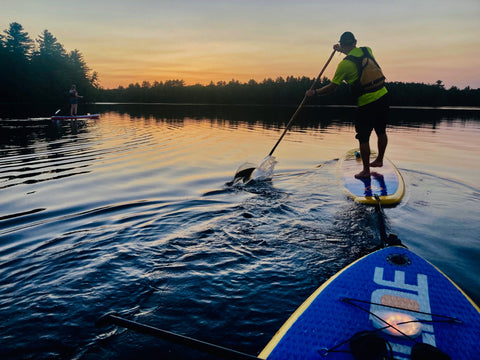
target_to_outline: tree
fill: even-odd
[[[49,102],[58,101],[59,97],[65,97],[64,93],[70,85],[66,79],[68,72],[67,56],[64,48],[48,30],[44,30],[42,34],[35,40],[38,45],[38,49],[33,54],[30,64],[32,71],[35,76],[31,79],[32,86],[35,90],[35,96],[37,101],[42,102]]]
[[[69,53],[68,58],[69,63],[71,70],[71,74],[73,78],[72,81],[75,82],[80,82],[88,78],[88,74],[90,70],[87,65],[83,57],[83,56],[79,50],[75,49]]]
[[[48,58],[54,59],[57,58],[63,60],[66,56],[66,52],[62,44],[60,44],[57,40],[48,30],[44,30],[43,34],[39,35],[38,39],[36,40],[39,46],[38,55]]]
[[[442,82],[442,80],[437,80],[435,84],[436,84],[436,87],[443,89],[444,89],[445,86],[444,85]]]
[[[12,22],[8,30],[4,30],[4,36],[2,36],[1,57],[0,65],[2,69],[0,79],[0,87],[1,85],[0,96],[3,101],[18,101],[18,99],[27,99],[31,97],[32,93],[29,86],[30,74],[29,61],[33,45],[32,41],[19,23]]]
[[[10,24],[10,28],[4,31],[5,34],[4,39],[4,45],[7,51],[8,52],[20,58],[28,59],[30,57],[33,46],[33,41],[29,37],[27,32],[25,32],[21,24],[14,22]]]

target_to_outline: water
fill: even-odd
[[[372,251],[379,242],[377,217],[373,209],[352,203],[339,189],[335,173],[336,158],[355,145],[352,108],[306,108],[276,150],[273,176],[268,181],[272,163],[268,161],[256,181],[227,187],[237,168],[246,162],[259,166],[279,137],[295,108],[230,107],[104,104],[82,109],[102,113],[99,120],[56,122],[31,114],[29,119],[0,120],[0,347],[5,359],[147,359],[212,358],[184,347],[112,326],[97,328],[93,325],[100,315],[112,310],[129,319],[256,355],[295,309],[325,280],[349,263]],[[440,268],[479,304],[480,300],[480,251],[479,162],[480,110],[393,109],[387,156],[395,162],[406,180],[406,196],[399,206],[385,209],[388,232],[395,232],[408,247]]]

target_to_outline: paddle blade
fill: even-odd
[[[256,180],[264,180],[271,179],[273,175],[275,165],[277,164],[276,158],[273,156],[267,156],[253,173],[252,178]]]
[[[236,172],[233,180],[230,184],[234,184],[241,181],[244,183],[248,182],[251,178],[252,174],[255,169],[254,165],[250,163],[245,163],[241,165],[240,165]]]

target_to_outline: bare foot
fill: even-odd
[[[359,173],[354,175],[355,178],[360,179],[370,178],[370,172],[365,170],[364,170]]]
[[[375,160],[372,162],[370,164],[371,167],[382,167],[383,165],[383,161],[381,160],[375,159],[377,160]]]

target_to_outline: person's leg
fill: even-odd
[[[376,120],[374,125],[375,131],[377,135],[378,154],[376,158],[370,165],[372,167],[379,167],[383,166],[383,161],[388,142],[388,138],[386,132],[386,126],[388,122],[389,102],[388,98],[388,94],[383,96],[383,97],[376,101],[375,118]]]
[[[363,167],[362,171],[359,173],[354,175],[356,179],[357,178],[366,178],[370,177],[370,147],[369,142],[361,142],[359,145],[360,151]]]
[[[371,133],[373,129],[373,125],[371,107],[370,105],[366,105],[358,108],[357,111],[357,117],[355,125],[356,133],[356,138],[359,142],[359,146],[363,167],[362,171],[354,175],[356,179],[357,178],[366,178],[370,177],[370,148],[369,141]]]
[[[388,142],[388,138],[385,132],[384,134],[378,135],[378,142],[377,140],[378,148],[378,154],[375,160],[369,164],[372,167],[382,167],[383,165],[383,160]]]
[[[70,109],[70,116],[73,116],[74,105],[72,102]]]

